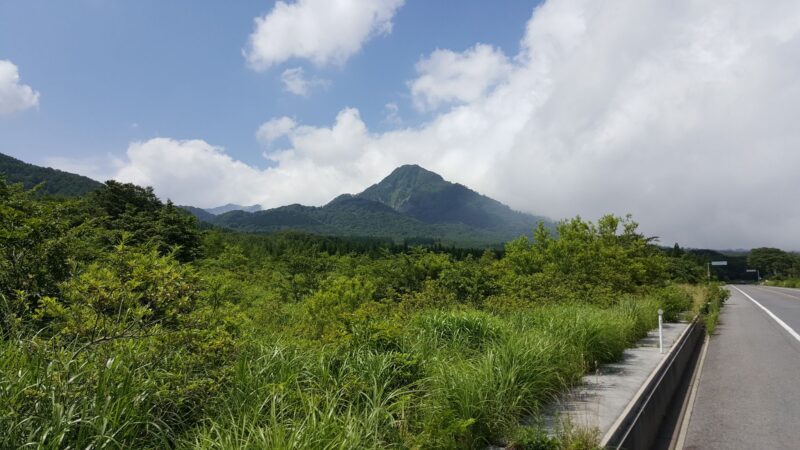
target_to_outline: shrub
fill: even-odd
[[[654,297],[661,303],[664,312],[663,317],[665,321],[670,322],[678,321],[683,313],[691,309],[693,301],[692,296],[684,290],[674,285],[671,285],[658,290],[654,293]]]
[[[704,316],[706,331],[709,335],[713,334],[716,328],[721,309],[724,303],[730,295],[730,292],[717,284],[712,284],[706,287],[706,297],[707,301],[704,310]]]

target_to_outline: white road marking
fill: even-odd
[[[759,307],[762,309],[782,327],[800,343],[800,335],[784,322],[769,310],[749,295],[737,287],[735,286],[730,286],[737,290]]]

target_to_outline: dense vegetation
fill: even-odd
[[[341,195],[322,207],[292,205],[261,211],[235,210],[212,216],[207,213],[226,209],[204,210],[187,207],[199,220],[234,230],[248,232],[272,232],[291,229],[324,235],[390,238],[397,242],[420,238],[431,238],[446,245],[473,246],[495,246],[502,249],[502,243],[530,233],[540,221],[552,228],[552,224],[543,218],[517,212],[498,202],[460,185],[445,181],[441,176],[417,166],[401,166],[379,183],[356,195]]]
[[[748,263],[751,267],[760,271],[761,275],[779,280],[787,278],[796,278],[800,277],[800,255],[789,253],[776,248],[763,247],[752,249],[748,255]]]
[[[533,241],[523,237],[507,244],[502,252],[413,247],[377,239],[324,238],[295,233],[248,235],[217,230],[198,231],[195,219],[170,203],[163,204],[150,189],[112,182],[83,198],[55,200],[32,195],[19,186],[0,183],[0,447],[83,448],[482,448],[489,444],[511,444],[527,448],[575,448],[593,444],[567,432],[552,437],[541,430],[541,407],[592,368],[616,358],[655,325],[657,308],[664,308],[670,321],[692,306],[692,291],[669,282],[678,263],[637,231],[637,225],[628,218],[604,217],[596,225],[578,218],[558,224],[556,235],[540,225]]]
[[[102,184],[87,177],[49,168],[32,165],[0,153],[0,174],[5,175],[7,181],[11,183],[22,183],[25,188],[30,189],[42,183],[39,192],[45,194],[71,197],[84,195],[99,188]]]

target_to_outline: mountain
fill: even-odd
[[[42,167],[30,164],[0,153],[0,174],[4,175],[8,183],[22,183],[27,190],[41,183],[45,183],[40,190],[42,194],[74,197],[83,195],[100,188],[103,184],[87,177],[55,169]]]
[[[204,210],[213,215],[218,215],[226,213],[232,211],[237,211],[254,212],[261,211],[261,206],[259,205],[244,206],[230,203],[225,205],[217,207],[211,208],[207,208]]]
[[[553,223],[544,218],[518,212],[499,202],[459,184],[446,181],[439,175],[416,165],[405,165],[398,168],[378,183],[355,195],[348,194],[340,195],[321,208],[296,204],[265,210],[258,205],[246,206],[232,204],[206,209],[189,206],[180,206],[208,226],[214,225],[239,231],[254,232],[267,232],[293,230],[331,236],[388,238],[397,241],[424,241],[437,240],[446,245],[469,247],[495,246],[523,235],[530,235],[540,221],[551,227]],[[40,192],[47,195],[80,196],[100,188],[102,184],[89,178],[55,169],[40,167],[0,154],[0,172],[10,183],[22,183],[28,189],[44,182]]]
[[[275,231],[292,229],[327,235],[350,236],[387,237],[401,238],[425,236],[431,234],[431,230],[424,224],[412,218],[402,214],[380,203],[343,194],[322,207],[310,207],[296,204],[252,213],[241,211],[234,211],[217,216],[213,223],[220,226],[241,231]]]
[[[416,165],[404,165],[396,169],[380,182],[366,189],[358,197],[380,202],[402,213],[429,224],[459,224],[483,230],[495,232],[505,236],[518,236],[529,233],[541,221],[548,221],[543,217],[538,217],[516,211],[497,201],[474,191],[462,185],[446,181],[439,175]]]
[[[204,209],[196,207],[184,205],[179,205],[178,207],[190,213],[196,217],[199,221],[204,222],[210,223],[214,221],[216,216]]]
[[[270,232],[290,229],[325,235],[344,236],[385,237],[397,240],[432,238],[449,245],[468,246],[482,246],[497,245],[523,235],[530,235],[540,221],[552,226],[547,219],[518,212],[499,202],[476,192],[462,185],[449,182],[435,173],[414,165],[400,166],[383,180],[357,195],[343,194],[321,207],[310,207],[296,204],[262,211],[251,212],[235,210],[210,218],[196,214],[198,218],[219,226],[240,231],[257,232]]]

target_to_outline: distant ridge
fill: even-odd
[[[262,209],[260,205],[244,206],[230,203],[225,205],[212,208],[205,208],[205,211],[213,215],[218,215],[226,213],[231,211],[235,211],[256,212]]]
[[[545,218],[515,211],[503,204],[459,184],[449,182],[437,174],[416,165],[405,165],[398,168],[378,183],[355,195],[342,194],[320,208],[294,204],[262,211],[248,212],[240,209],[223,213],[212,218],[193,212],[201,220],[233,230],[253,232],[270,232],[284,230],[296,230],[327,235],[376,237],[391,238],[397,241],[420,238],[437,240],[447,245],[466,246],[495,246],[523,235],[530,236],[540,221],[552,228],[552,222]]]
[[[24,162],[10,156],[0,153],[0,172],[9,183],[22,183],[27,190],[43,183],[44,184],[39,192],[42,194],[72,197],[84,195],[103,186],[103,184],[87,177],[55,169],[38,166]]]
[[[437,241],[445,245],[465,247],[495,247],[523,235],[531,236],[534,228],[541,222],[552,229],[553,223],[546,218],[515,211],[503,204],[460,184],[449,182],[439,175],[416,165],[405,165],[397,168],[382,180],[359,193],[339,195],[324,206],[315,207],[296,204],[265,210],[258,205],[246,206],[231,204],[205,209],[192,206],[180,206],[207,226],[216,226],[244,232],[269,232],[292,230],[330,236],[387,238],[395,241],[424,242]],[[103,187],[101,183],[83,176],[26,163],[0,153],[0,172],[10,183],[22,183],[27,189],[44,182],[40,192],[48,195],[81,196]]]

